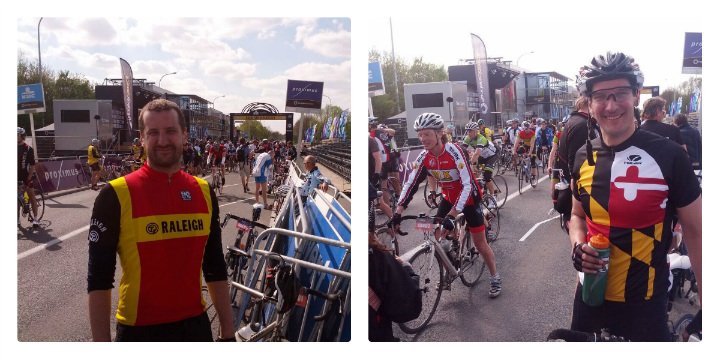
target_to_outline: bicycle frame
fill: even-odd
[[[431,251],[430,258],[433,258],[435,254],[439,255],[443,267],[454,277],[458,277],[461,273],[455,268],[453,263],[441,246],[436,235],[440,229],[437,226],[432,235],[429,231],[425,231],[423,236],[426,238],[425,242],[421,245],[418,251],[429,246]],[[457,239],[461,241],[465,231],[468,231],[463,227],[458,230]],[[456,227],[464,218],[464,214],[460,213],[455,220]],[[431,262],[427,269],[429,273],[432,269],[432,264]],[[415,253],[407,255],[407,258],[411,257]],[[431,219],[433,217],[425,217]]]

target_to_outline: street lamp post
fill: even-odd
[[[217,97],[212,101],[213,107],[214,110],[215,108],[215,100],[219,99],[217,98],[222,98],[226,96],[227,95],[222,95]]]
[[[533,54],[534,52],[535,51],[531,51],[529,52],[528,52],[521,54],[518,58],[516,62],[516,66],[519,66],[519,62],[520,58],[521,58],[525,55],[529,54]]]
[[[161,82],[164,77],[168,75],[173,75],[178,73],[176,72],[171,72],[173,73],[164,74],[160,79],[158,82],[158,87],[160,87]]]
[[[330,115],[331,105],[332,107],[331,98],[329,96],[325,95],[322,96],[325,97],[329,99],[329,102],[328,115],[332,116]]]

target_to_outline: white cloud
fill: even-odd
[[[341,26],[338,31],[322,30],[316,33],[314,25],[301,25],[296,28],[296,32],[295,41],[302,43],[304,48],[310,50],[327,57],[342,58],[350,58],[350,53],[351,39],[350,32],[343,30]]]
[[[199,66],[200,70],[206,75],[220,77],[226,80],[235,80],[251,76],[255,73],[257,65],[256,64],[238,63],[226,60],[209,59],[200,61]]]
[[[275,37],[276,33],[274,30],[271,30],[267,31],[263,31],[258,33],[258,39],[264,40]]]
[[[43,57],[54,58],[64,61],[73,62],[88,70],[90,72],[105,72],[110,76],[119,76],[120,67],[118,57],[100,53],[91,53],[81,50],[72,49],[71,47],[63,45],[58,47],[50,47],[47,51],[43,52]]]

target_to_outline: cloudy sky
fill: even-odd
[[[178,72],[162,78],[161,87],[178,94],[195,94],[211,102],[216,99],[215,108],[225,113],[238,112],[250,102],[267,102],[284,112],[287,79],[318,81],[324,82],[323,106],[331,103],[344,109],[350,108],[350,52],[351,22],[349,18],[110,18],[73,18],[45,17],[40,24],[40,43],[43,69],[49,67],[56,71],[64,70],[83,75],[91,81],[102,84],[105,78],[121,78],[119,58],[127,59],[133,70],[134,77],[157,83],[164,74]],[[38,58],[38,17],[18,18],[17,51],[34,61]],[[285,122],[267,122],[274,130],[283,131]]]
[[[586,18],[586,24],[605,24],[592,31],[582,31],[584,21],[580,18],[556,17],[559,13],[548,12],[533,19],[520,19],[513,13],[503,16],[468,18],[437,18],[427,21],[399,16],[392,17],[392,29],[396,59],[400,57],[409,62],[416,57],[421,57],[427,62],[448,66],[462,64],[461,59],[471,59],[473,55],[470,34],[474,33],[484,41],[489,57],[502,57],[502,61],[510,61],[532,72],[555,71],[574,80],[581,66],[589,63],[593,56],[610,50],[623,52],[633,56],[644,72],[646,85],[659,85],[660,89],[679,84],[693,75],[681,74],[685,32],[703,32],[702,22],[697,19],[695,13],[681,11],[687,18],[679,17],[667,18],[646,11],[641,14],[637,12],[619,12],[614,16]],[[390,24],[390,17],[376,21],[368,37],[370,47],[390,52],[392,48]],[[630,24],[629,15],[633,23],[642,24],[632,31],[628,31]]]

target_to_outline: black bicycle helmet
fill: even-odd
[[[605,56],[601,55],[595,56],[591,61],[590,65],[583,66],[580,70],[580,74],[576,77],[576,85],[579,92],[583,95],[587,95],[592,88],[593,84],[600,81],[621,78],[627,78],[633,87],[640,89],[643,88],[644,76],[638,65],[634,62],[634,58],[621,52],[614,53],[608,51]]]
[[[434,113],[423,113],[417,117],[414,123],[414,130],[418,131],[426,129],[441,130],[444,128],[444,121],[442,117],[438,114]]]

